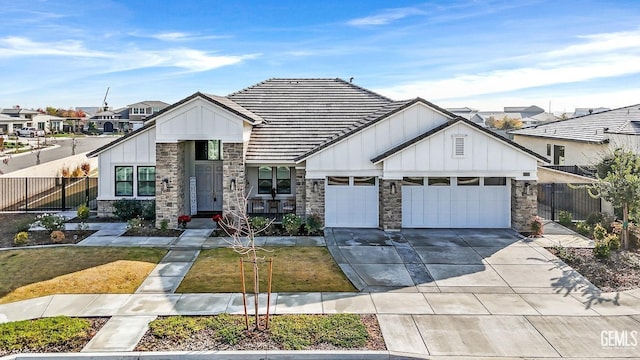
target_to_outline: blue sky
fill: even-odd
[[[144,100],[161,100],[171,104],[197,91],[225,95],[272,77],[354,77],[354,83],[398,100],[419,96],[444,107],[468,106],[484,110],[495,110],[508,106],[535,104],[556,112],[571,111],[576,107],[618,107],[640,103],[640,0],[600,1],[459,0],[447,1],[283,1],[55,0],[0,0],[0,80],[0,107],[67,107],[100,105],[108,86],[110,90],[107,102],[116,107]]]

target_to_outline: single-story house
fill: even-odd
[[[433,227],[504,228],[528,230],[531,218],[537,212],[536,187],[538,163],[549,162],[546,158],[423,99],[396,101],[341,79],[280,79],[267,80],[226,96],[211,95],[198,92],[171,105],[149,118],[143,127],[90,153],[90,157],[99,156],[98,212],[102,216],[111,215],[113,202],[122,198],[155,200],[157,220],[166,219],[175,227],[179,215],[224,212],[235,207],[234,194],[238,189],[247,191],[251,201],[248,212],[294,212],[300,216],[317,215],[330,227],[378,227],[388,229]]]
[[[610,154],[617,148],[623,147],[640,152],[640,104],[590,114],[543,124],[510,132],[515,142],[537,153],[545,155],[551,159],[554,165],[562,165],[593,166],[600,162],[605,155]]]

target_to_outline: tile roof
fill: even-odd
[[[253,127],[246,158],[250,162],[289,162],[331,140],[336,136],[375,118],[374,114],[380,117],[379,111],[388,111],[398,104],[390,99],[341,79],[333,78],[273,78],[226,96],[232,101],[263,118],[265,122]]]
[[[625,134],[640,135],[640,126],[636,126],[636,122],[640,121],[640,104],[577,117],[559,121],[552,122],[510,132],[511,134],[518,135],[560,139],[583,142],[598,143],[605,143],[609,141],[609,134]]]

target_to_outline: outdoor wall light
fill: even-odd
[[[168,189],[169,179],[170,178],[163,178],[162,181],[162,187],[163,191],[166,191]]]
[[[231,191],[235,191],[236,189],[236,181],[235,179],[231,179],[230,185],[230,189]]]
[[[523,195],[530,195],[531,193],[531,184],[528,182],[527,182],[524,184]]]
[[[312,193],[313,192],[315,193],[318,192],[318,181],[313,181],[312,189]]]
[[[390,186],[390,193],[392,194],[396,194],[397,190],[396,183],[394,182],[392,182]]]

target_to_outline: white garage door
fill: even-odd
[[[507,179],[503,177],[430,177],[428,178],[404,178],[402,188],[402,226],[412,228],[510,228],[510,188],[507,184]]]
[[[376,177],[328,177],[325,192],[325,222],[327,227],[378,227],[378,183]]]

